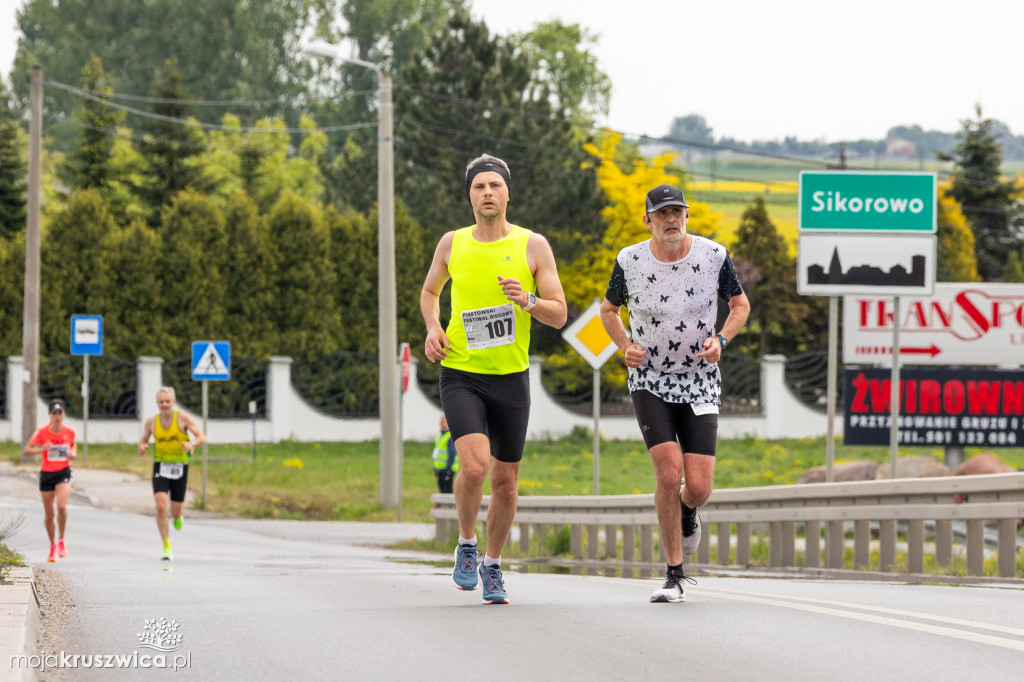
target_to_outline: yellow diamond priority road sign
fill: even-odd
[[[604,328],[600,318],[600,302],[595,300],[593,304],[586,310],[563,332],[562,337],[595,369],[600,369],[618,349]]]

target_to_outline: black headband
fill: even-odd
[[[468,171],[466,177],[466,187],[467,199],[469,198],[472,181],[480,172],[497,172],[504,180],[510,195],[510,178],[509,171],[502,165],[491,162],[481,162]]]

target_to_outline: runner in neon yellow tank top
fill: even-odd
[[[204,443],[207,438],[187,413],[173,409],[176,402],[175,392],[172,387],[164,386],[157,391],[158,414],[147,419],[138,446],[138,454],[143,457],[148,450],[150,437],[155,437],[155,450],[153,476],[153,488],[156,507],[156,520],[163,544],[162,560],[173,559],[169,538],[168,507],[172,516],[175,529],[181,530],[183,521],[182,516],[183,506],[187,490],[188,464],[195,447]],[[190,433],[196,437],[194,443],[190,438]]]
[[[441,399],[462,468],[453,484],[460,529],[452,580],[459,589],[473,590],[477,587],[478,555],[475,527],[486,477],[490,473],[491,496],[487,518],[487,549],[479,569],[485,604],[508,604],[500,568],[501,551],[510,532],[516,509],[518,473],[526,436],[530,406],[528,369],[530,326],[533,319],[558,329],[566,323],[566,304],[551,248],[543,236],[512,224],[505,217],[510,198],[511,175],[506,162],[486,154],[468,163],[465,179],[467,195],[475,216],[475,225],[444,234],[438,244],[421,293],[420,307],[427,329],[424,354],[430,362],[441,361]],[[446,329],[441,325],[439,297],[449,278],[452,282],[452,316]]]

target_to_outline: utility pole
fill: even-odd
[[[313,57],[342,61],[373,70],[376,75],[378,94],[378,234],[379,410],[381,431],[380,448],[380,505],[386,508],[399,506],[401,493],[401,471],[399,400],[400,394],[398,366],[396,270],[394,213],[393,94],[392,80],[379,65],[360,59],[341,56],[337,46],[317,42],[305,46],[302,52]]]
[[[399,507],[401,493],[399,400],[400,396],[398,366],[396,270],[394,213],[393,115],[392,82],[390,76],[378,68],[377,73],[379,95],[378,110],[378,199],[379,225],[378,270],[379,284],[379,377],[381,440],[380,458],[381,472],[381,493],[380,500],[382,507]]]
[[[42,68],[33,64],[30,76],[30,120],[25,267],[23,329],[23,358],[24,368],[22,402],[21,449],[27,444],[36,428],[39,388],[40,304],[40,241],[41,152],[42,132],[43,86],[44,76]]]

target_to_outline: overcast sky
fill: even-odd
[[[555,19],[580,24],[599,37],[594,51],[614,86],[607,125],[630,134],[666,135],[674,118],[693,113],[703,115],[716,134],[746,141],[777,139],[787,136],[831,141],[882,138],[892,126],[918,124],[927,129],[956,132],[960,119],[972,117],[975,103],[981,102],[985,115],[1005,122],[1016,136],[1024,133],[1024,50],[1020,36],[1024,20],[1024,3],[1020,0],[973,0],[967,3],[922,3],[909,0],[862,0],[854,4],[817,0],[733,0],[726,2],[679,0],[637,0],[625,3],[595,0],[472,0],[473,13],[497,33],[527,31],[539,22]],[[22,0],[0,0],[0,69],[8,76],[16,47],[15,12]]]

